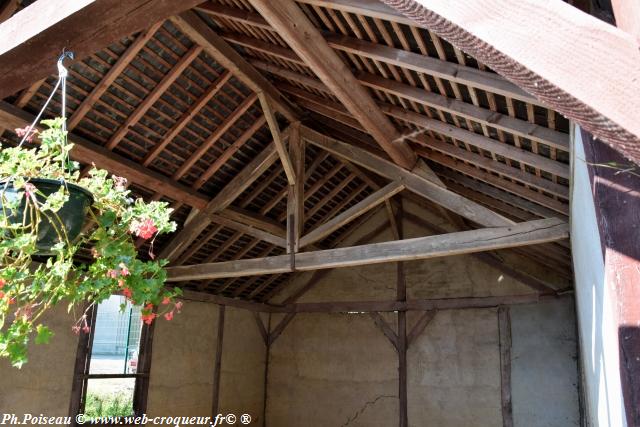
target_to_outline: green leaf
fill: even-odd
[[[53,333],[48,327],[41,324],[39,324],[36,329],[37,333],[35,340],[36,345],[37,344],[48,344],[50,339],[53,335]]]

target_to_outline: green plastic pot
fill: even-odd
[[[79,235],[82,230],[88,211],[94,200],[92,194],[87,190],[77,185],[50,179],[33,178],[28,181],[38,189],[37,200],[44,203],[44,197],[56,192],[64,185],[68,188],[69,199],[57,213],[60,222],[65,231],[70,242],[74,241]],[[41,215],[40,223],[38,225],[38,234],[36,244],[39,255],[51,255],[53,246],[59,243],[60,239],[49,219]],[[3,200],[13,202],[17,199],[21,202],[15,212],[9,211],[8,216],[18,222],[22,222],[26,203],[24,189],[16,190],[11,183],[1,182],[0,187],[0,195],[4,188],[4,197],[0,197],[0,215],[2,211]],[[27,225],[30,225],[31,218],[27,218]]]

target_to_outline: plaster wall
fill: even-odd
[[[187,301],[181,312],[170,323],[162,319],[155,324],[147,412],[151,416],[207,416],[211,415],[214,370],[217,340],[218,306],[213,304],[191,301]]]
[[[264,408],[264,386],[266,355],[266,346],[260,333],[252,313],[248,311],[230,307],[226,307],[222,358],[219,403],[219,413],[224,414],[231,413],[237,415],[247,414],[251,416],[253,426],[264,426],[263,414]]]
[[[24,414],[55,416],[67,416],[69,407],[77,345],[77,336],[71,331],[71,327],[74,323],[74,318],[68,314],[64,305],[60,305],[52,310],[43,317],[43,323],[47,324],[55,334],[48,345],[35,345],[32,340],[29,349],[29,361],[19,370],[12,367],[6,359],[0,359],[0,414],[15,414],[21,421]]]
[[[344,426],[384,426],[398,424],[398,360],[394,348],[368,315],[359,313],[319,314],[297,314],[271,348],[268,367],[267,424],[275,426]],[[455,426],[502,426],[500,348],[497,309],[441,310],[408,349],[408,418],[410,426],[438,425]],[[528,306],[512,307],[513,348],[512,359],[514,422],[516,426],[541,427],[578,425],[579,415],[574,311],[572,298]],[[528,287],[469,255],[405,263],[408,299],[518,295],[534,292]],[[299,302],[393,300],[396,296],[396,264],[382,265],[333,270],[300,298]],[[342,245],[350,245],[386,222],[385,211],[375,215]],[[405,211],[447,229],[447,224],[435,215],[411,203],[405,203]],[[429,229],[413,221],[404,220],[403,226],[406,238],[430,235]],[[303,274],[293,279],[288,289],[275,300],[280,301],[309,281],[310,274]],[[531,268],[557,289],[571,285],[564,278]],[[391,234],[387,228],[368,242],[392,240]],[[406,317],[409,331],[421,313],[410,311]],[[385,318],[394,330],[397,324],[395,313],[384,313]],[[272,315],[272,327],[281,319],[282,315]]]

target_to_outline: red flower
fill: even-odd
[[[164,314],[165,319],[168,321],[172,320],[174,315],[174,313],[175,312],[171,311]]]
[[[121,270],[120,269],[120,274],[123,276],[127,276],[131,273],[130,272],[127,267],[126,264],[122,263],[120,263],[119,266]]]
[[[151,313],[147,314],[143,314],[142,313],[141,318],[145,324],[150,325],[157,316],[155,313]]]
[[[130,298],[131,298],[132,294],[131,290],[128,288],[124,288],[122,292],[125,297]]]
[[[164,305],[168,305],[170,302],[170,298],[168,297],[164,297],[162,301],[163,306]]]
[[[86,323],[81,330],[85,333],[89,333],[91,329],[90,328]]]
[[[145,307],[146,310],[153,310],[153,305],[152,303],[148,303]]]
[[[7,303],[10,305],[15,304],[15,298],[10,298]]]
[[[1,279],[0,277],[0,289],[2,289],[6,283],[6,280],[5,279]]]
[[[130,227],[130,232],[135,234],[143,239],[149,239],[157,232],[157,228],[154,223],[152,219],[147,218],[141,221],[134,220]]]
[[[23,138],[29,131],[29,135],[26,137],[26,141],[30,143],[33,139],[36,134],[37,134],[37,130],[35,129],[31,129],[30,133],[29,130],[29,126],[27,126],[23,128],[18,128],[14,129],[14,130],[18,137]]]
[[[5,295],[4,292],[0,291],[0,299],[4,298]]]

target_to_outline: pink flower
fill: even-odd
[[[37,133],[37,129],[32,129],[30,133],[29,131],[29,126],[27,126],[23,128],[17,128],[14,130],[18,137],[23,138],[27,135],[27,131],[29,134],[26,138],[27,142],[31,143],[34,137]]]
[[[71,326],[73,327],[71,328],[73,332],[77,335],[79,334],[80,330],[80,326],[76,325],[73,325],[75,326]]]
[[[150,238],[157,232],[157,228],[154,223],[152,219],[147,218],[141,221],[135,220],[131,223],[130,232],[145,240]]]
[[[164,314],[165,319],[168,321],[172,320],[174,315],[174,313],[175,312],[171,311]]]
[[[168,305],[170,302],[171,301],[169,297],[164,297],[162,301],[163,306],[164,305]]]
[[[0,289],[2,289],[6,283],[6,280],[5,279],[1,279],[0,277]]]
[[[119,266],[121,270],[120,269],[120,274],[123,276],[127,276],[131,273],[130,272],[127,267],[124,263],[120,263]]]
[[[90,328],[86,323],[82,328],[82,331],[85,333],[89,333],[91,329]]]
[[[119,176],[113,175],[112,178],[114,182],[115,186],[116,189],[121,191],[125,189],[127,184],[127,179]]]
[[[0,299],[4,298],[5,294],[4,292],[0,291]]]
[[[179,314],[181,311],[181,307],[182,309],[183,303],[180,301],[179,301],[175,303],[175,307]]]
[[[141,318],[145,324],[150,325],[157,316],[155,313],[151,313],[147,314],[143,314],[142,313]]]
[[[106,273],[106,275],[107,277],[112,278],[114,279],[118,277],[118,272],[116,270],[112,269]]]
[[[31,182],[30,184],[29,182],[24,184],[24,193],[25,197],[31,198],[34,202],[35,200],[35,194],[37,190],[35,186]]]
[[[119,279],[118,281],[118,285],[119,287],[123,287],[125,283],[123,279]]]

